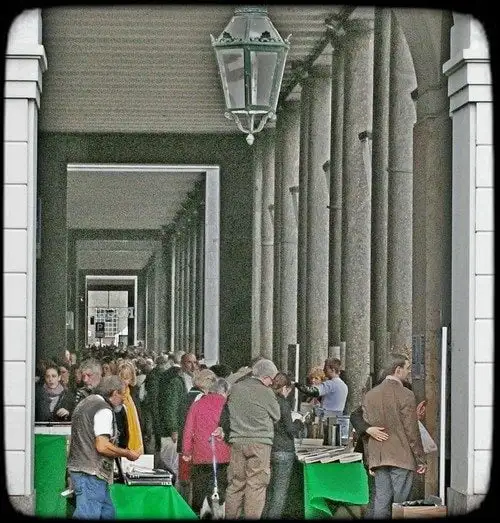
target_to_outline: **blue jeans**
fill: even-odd
[[[83,519],[115,519],[115,510],[110,496],[108,483],[104,480],[90,474],[75,472],[70,472],[71,479],[76,498],[76,509],[72,518]]]
[[[262,517],[268,519],[281,519],[287,496],[295,458],[295,452],[278,451],[271,453],[271,470],[270,481],[267,490],[266,497],[266,501]]]

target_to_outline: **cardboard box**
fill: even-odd
[[[407,506],[397,503],[393,503],[392,508],[392,519],[401,519],[424,518],[438,518],[447,516],[447,508],[445,505],[423,506]]]

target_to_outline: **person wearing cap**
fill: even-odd
[[[230,420],[230,432],[228,440],[231,446],[231,457],[228,469],[228,485],[226,493],[225,518],[230,519],[237,519],[241,516],[247,519],[260,519],[265,503],[267,486],[270,479],[270,459],[274,436],[274,423],[280,419],[280,407],[271,386],[278,371],[275,364],[269,359],[262,358],[253,364],[251,374],[238,381],[231,386],[227,400]]]

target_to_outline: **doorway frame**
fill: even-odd
[[[67,173],[99,172],[105,174],[121,173],[125,172],[138,174],[152,172],[167,176],[171,173],[197,173],[205,177],[205,182],[204,273],[204,296],[203,313],[204,323],[203,330],[204,362],[208,367],[219,362],[219,328],[220,306],[219,302],[220,276],[220,169],[219,165],[187,164],[140,164],[68,163],[66,167]]]

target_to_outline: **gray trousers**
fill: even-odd
[[[392,503],[400,503],[408,500],[411,491],[413,479],[413,471],[397,467],[385,466],[374,469],[375,475],[374,481],[375,487],[375,491],[373,501],[373,510],[372,517],[375,519],[391,519],[392,515]]]

